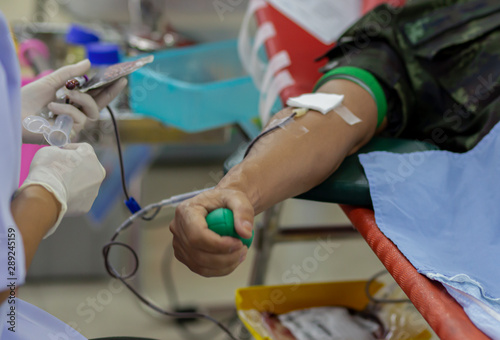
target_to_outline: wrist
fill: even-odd
[[[37,184],[32,184],[24,187],[21,187],[15,195],[15,198],[24,199],[39,203],[42,206],[49,211],[54,213],[55,219],[57,219],[57,217],[60,213],[62,208],[61,204],[54,194],[48,190],[44,186]]]
[[[235,190],[245,195],[251,204],[256,214],[261,212],[261,199],[260,190],[258,186],[258,182],[254,180],[255,174],[244,161],[240,164],[231,169],[221,180],[217,185],[215,189],[224,190]]]
[[[28,268],[32,260],[40,242],[56,222],[59,217],[59,212],[61,205],[53,195],[43,187],[38,185],[33,184],[22,188],[17,191],[15,196],[12,201],[10,206],[12,216],[17,227],[21,234],[24,247],[26,266]]]

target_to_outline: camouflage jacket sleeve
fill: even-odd
[[[493,0],[457,0],[453,1],[409,0],[404,8],[394,8],[389,5],[381,5],[363,17],[343,34],[337,46],[324,55],[331,60],[334,67],[349,66],[359,67],[372,73],[382,85],[387,96],[389,127],[388,132],[392,135],[429,141],[444,149],[456,151],[466,151],[473,147],[500,119],[500,106],[498,102],[500,73],[500,2]]]

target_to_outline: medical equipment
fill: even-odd
[[[73,79],[67,81],[65,85],[65,87],[69,90],[73,90],[77,88],[80,88],[89,81],[89,79],[87,75],[83,75],[83,76],[73,78]]]
[[[325,114],[332,110],[338,114],[348,125],[353,125],[362,121],[357,117],[346,107],[342,105],[343,95],[320,93],[301,95],[300,97],[289,98],[287,102],[288,106],[296,106],[296,107],[289,116],[272,122],[269,127],[252,140],[247,147],[244,156],[246,157],[256,142],[266,135],[280,128],[284,129],[294,118],[298,118],[306,114],[309,109],[317,110],[323,114]]]
[[[263,131],[249,143],[244,154],[245,158],[258,140],[259,140],[266,135],[271,133],[279,128],[283,128],[292,121],[294,117],[301,116],[303,115],[303,112],[296,111],[294,110],[291,115],[282,119],[280,119],[276,121],[272,124],[265,130]]]
[[[70,142],[70,135],[73,124],[73,120],[70,116],[66,115],[59,115],[55,120],[53,125],[50,124],[48,120],[40,116],[30,116],[26,117],[23,121],[23,126],[30,132],[39,134],[43,134],[46,140],[50,145],[58,147],[62,147]]]
[[[27,117],[23,121],[23,126],[32,133],[43,134],[47,142],[53,146],[62,147],[70,142],[70,136],[73,125],[73,119],[67,115],[60,115],[56,117],[52,126],[45,117],[32,115]],[[67,81],[65,87],[69,90],[73,90],[81,87],[90,80],[85,74],[84,76],[74,78]],[[69,97],[60,90],[56,94],[57,99],[56,102],[69,104]],[[52,112],[44,113],[49,119],[53,117]]]
[[[341,306],[325,306],[323,307],[311,307],[300,309],[277,315],[269,312],[262,313],[267,327],[273,334],[277,334],[276,339],[304,340],[308,339],[325,340],[342,340],[346,339],[369,340],[380,339],[384,333],[384,328],[382,322],[373,314],[364,312],[360,312],[354,309]]]
[[[316,93],[304,94],[298,97],[289,98],[287,101],[288,106],[300,108],[310,109],[318,111],[325,115],[331,111],[333,111],[337,114],[349,125],[354,125],[362,121],[356,116],[346,107],[342,104],[344,97],[344,95],[316,92]]]
[[[121,232],[131,226],[135,219],[153,220],[163,207],[174,206],[184,201],[213,188],[213,187],[175,196],[150,205],[136,212],[121,224],[112,237],[109,243],[102,248],[106,269],[109,275],[119,280],[143,303],[157,312],[172,317],[179,319],[185,319],[202,318],[210,321],[219,327],[233,340],[238,340],[226,326],[208,315],[195,312],[169,312],[155,305],[141,294],[127,282],[127,279],[132,278],[137,272],[139,265],[138,254],[127,244],[116,241]],[[219,208],[207,216],[207,222],[210,229],[218,233],[222,236],[232,236],[236,235],[248,248],[253,240],[253,234],[251,239],[243,239],[237,235],[234,229],[234,223],[232,213],[229,209]],[[109,252],[113,246],[122,247],[130,251],[134,259],[135,265],[132,271],[127,274],[121,274],[109,263]],[[146,218],[146,213],[153,211],[152,215]]]
[[[73,119],[67,115],[60,115],[56,117],[53,124],[49,123],[49,119],[53,119],[54,115],[46,109],[39,115],[32,115],[25,118],[22,123],[25,129],[36,134],[43,134],[46,140],[51,146],[62,147],[70,142],[70,135],[73,125]],[[62,88],[56,92],[56,102],[61,103],[70,104],[69,97],[64,92]],[[69,83],[73,84],[75,80],[73,79],[68,81],[66,88]]]
[[[126,62],[113,65],[105,69],[100,70],[95,76],[90,79],[85,75],[68,80],[65,86],[68,90],[79,89],[82,93],[106,86],[150,63],[154,60],[154,56],[147,56],[134,61]],[[55,119],[54,124],[51,124],[48,119],[52,119],[54,115],[50,112],[43,112],[37,116],[34,115],[26,117],[23,121],[23,125],[28,131],[38,134],[43,134],[47,142],[52,146],[63,147],[70,142],[70,136],[73,125],[73,119],[67,115],[60,115]],[[69,97],[60,90],[56,94],[57,99],[56,102],[70,104]]]
[[[210,316],[205,314],[193,312],[169,312],[157,306],[147,299],[127,282],[127,279],[131,278],[137,273],[139,264],[138,256],[131,246],[122,242],[116,241],[121,232],[130,227],[135,220],[139,218],[143,220],[150,221],[156,217],[162,208],[170,206],[174,206],[184,201],[213,188],[204,189],[174,196],[156,203],[151,204],[142,209],[135,199],[129,195],[126,186],[120,138],[115,117],[113,111],[108,107],[109,112],[114,126],[116,140],[117,144],[123,191],[126,198],[125,203],[133,215],[126,220],[119,226],[110,240],[102,249],[106,270],[109,275],[121,281],[139,300],[152,309],[162,314],[179,319],[185,319],[202,318],[211,321],[220,328],[232,339],[237,340],[228,328],[221,323]],[[234,218],[231,210],[224,208],[219,208],[208,214],[206,218],[208,228],[222,236],[228,236],[240,239],[245,246],[250,247],[254,237],[254,231],[250,239],[245,239],[238,235],[234,227]],[[135,265],[131,272],[127,274],[121,274],[109,263],[109,255],[110,251],[113,246],[122,247],[130,251],[134,259]],[[152,211],[151,215],[147,216],[145,215]]]
[[[155,57],[152,55],[145,57],[141,58],[134,61],[125,62],[116,64],[100,70],[89,82],[83,85],[80,91],[85,93],[85,92],[102,87],[111,83],[125,76],[130,74],[144,66],[148,64],[153,62]]]

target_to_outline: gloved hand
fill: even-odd
[[[99,188],[105,176],[105,170],[101,165],[92,147],[86,143],[81,143],[77,144],[69,144],[63,148],[53,147],[46,147],[39,150],[35,155],[31,164],[28,176],[19,190],[31,185],[41,185],[55,196],[62,206],[56,223],[52,229],[47,233],[46,237],[54,232],[65,214],[70,214],[75,215],[87,213],[90,209],[98,193]]]
[[[91,65],[89,61],[85,60],[77,64],[62,67],[51,74],[25,86],[21,89],[22,109],[22,119],[28,116],[39,114],[45,106],[56,115],[65,114],[71,116],[74,122],[71,136],[75,136],[84,128],[87,121],[96,121],[99,117],[100,111],[110,103],[125,87],[128,82],[124,78],[105,88],[92,91],[88,93],[82,93],[77,90],[64,90],[72,103],[81,108],[79,109],[73,105],[67,104],[55,103],[56,97],[56,92],[65,85],[67,81],[75,77],[84,75],[89,70]],[[33,134],[23,129],[23,139],[25,142],[40,143],[43,141],[41,135]]]

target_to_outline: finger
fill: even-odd
[[[246,247],[243,248],[230,254],[214,254],[201,251],[193,251],[192,249],[184,247],[180,242],[173,242],[174,248],[178,248],[178,251],[182,253],[185,260],[192,263],[192,266],[213,270],[220,270],[226,268],[231,268],[240,263],[242,259],[246,257],[247,251],[248,251]]]
[[[81,143],[70,143],[63,147],[63,149],[68,150],[77,150],[79,153],[84,154],[94,155],[95,157],[95,152],[93,148],[89,143],[83,142]]]
[[[122,79],[128,80],[125,78],[120,78],[112,82],[102,86],[95,89],[90,90],[86,92],[88,94],[95,98],[97,96],[101,93],[117,83]]]
[[[225,267],[215,268],[210,268],[204,267],[200,268],[199,272],[197,273],[205,277],[217,277],[229,275],[231,273],[246,259],[246,254],[239,257],[238,261],[235,261],[231,264]]]
[[[108,105],[126,86],[128,82],[126,78],[122,78],[110,86],[104,89],[98,94],[94,96],[95,101],[97,105],[100,109],[102,109]]]
[[[254,216],[254,211],[253,207],[247,197],[243,194],[239,192],[235,191],[227,191],[227,189],[222,197],[224,205],[232,211],[234,216],[235,231],[243,238],[248,239],[252,237],[253,226]]]
[[[245,258],[248,250],[245,246],[241,250],[233,252],[232,254],[213,254],[202,252],[192,252],[192,259],[202,268],[210,270],[216,271],[220,270],[225,271],[225,269],[232,268],[240,264],[243,258]]]
[[[98,88],[91,90],[85,92],[90,95],[94,98],[97,96],[109,87],[115,84],[116,82],[116,81]]]
[[[217,255],[200,252],[193,252],[185,249],[177,243],[173,242],[174,253],[177,259],[188,267],[192,271],[200,275],[207,277],[211,277],[227,275],[236,269],[241,262],[243,262],[247,255],[247,251],[246,248],[234,253],[233,255]]]
[[[66,115],[70,116],[73,120],[73,125],[72,129],[77,133],[82,130],[85,124],[87,117],[83,112],[79,110],[74,106],[70,104],[64,104],[52,102],[48,106],[49,110],[53,112],[56,115]]]
[[[74,151],[81,155],[82,157],[86,157],[87,160],[90,158],[97,162],[101,171],[100,182],[104,179],[106,172],[104,168],[100,162],[96,154],[94,148],[88,143],[84,142],[82,143],[70,143],[65,146],[62,148],[63,150]]]
[[[240,262],[236,262],[229,266],[227,267],[214,269],[210,268],[196,268],[194,271],[191,267],[190,269],[194,272],[204,277],[210,278],[211,277],[217,277],[226,276],[230,274],[239,266]]]
[[[240,249],[244,245],[239,240],[229,237],[222,237],[209,229],[205,218],[208,212],[202,207],[197,205],[191,206],[189,201],[187,201],[177,207],[174,220],[171,225],[171,230],[173,234],[179,238],[186,247],[214,254],[228,254],[236,249]]]
[[[94,121],[98,120],[99,116],[100,110],[96,102],[93,97],[88,94],[77,91],[66,91],[72,104],[77,104],[82,107],[82,110],[86,115],[89,120]]]
[[[207,211],[203,209],[202,212],[197,213],[188,213],[183,222],[183,231],[191,247],[195,249],[214,254],[226,254],[231,252],[235,249],[240,249],[244,247],[242,242],[238,239],[226,236],[222,236],[209,229],[206,220]],[[193,228],[192,226],[200,226],[200,229]]]
[[[221,236],[214,232],[208,229],[203,229],[197,233],[193,234],[190,231],[186,232],[187,227],[181,227],[180,229],[174,230],[171,228],[172,233],[179,244],[181,244],[185,249],[189,249],[193,252],[203,252],[207,254],[222,255],[228,255],[240,251],[244,248],[246,248],[241,241],[235,238],[227,236]]]
[[[84,142],[82,143],[70,143],[61,148],[64,150],[73,151],[75,151],[82,156],[94,158],[92,159],[97,160],[97,157],[93,148],[90,144]]]
[[[63,149],[66,150],[76,150],[79,146],[82,143],[70,143],[61,148]]]
[[[89,60],[85,60],[73,65],[65,66],[55,71],[46,77],[42,78],[42,82],[43,81],[55,91],[65,85],[67,81],[75,77],[84,75],[90,68],[91,64]]]

